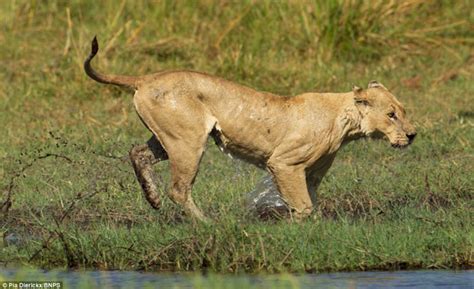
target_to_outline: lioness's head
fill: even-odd
[[[355,103],[360,112],[362,117],[361,122],[361,129],[365,135],[374,138],[380,138],[387,137],[393,147],[402,148],[407,146],[412,143],[416,135],[416,131],[412,124],[407,120],[405,110],[401,103],[381,84],[376,81],[371,81],[365,90],[355,85],[353,89]]]

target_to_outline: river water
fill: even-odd
[[[0,268],[0,289],[5,288],[8,281],[62,281],[61,287],[66,289],[75,288],[171,288],[179,289],[184,288],[222,289],[231,288],[245,289],[250,288],[286,289],[291,288],[322,288],[337,289],[341,288],[358,289],[401,288],[444,289],[448,288],[465,289],[474,289],[474,270],[453,271],[445,270],[433,270],[381,272],[354,272],[340,273],[263,275],[219,275],[209,274],[205,275],[181,273],[149,273],[114,271],[47,271],[43,270]]]

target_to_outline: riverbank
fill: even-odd
[[[243,190],[253,184],[260,172],[241,164],[234,173],[228,172],[210,182],[202,179],[196,184],[202,193],[208,187],[233,189],[225,184],[228,177],[235,177],[235,193],[221,194],[215,188],[210,195],[200,195],[199,202],[214,221],[210,224],[196,224],[183,217],[180,209],[166,201],[161,211],[153,211],[142,198],[133,181],[133,175],[126,162],[100,157],[94,161],[98,171],[81,162],[77,162],[82,169],[59,169],[60,161],[53,158],[40,164],[33,165],[24,180],[32,179],[35,173],[40,174],[31,184],[38,188],[38,181],[50,170],[75,173],[78,183],[71,184],[69,196],[51,194],[46,201],[29,194],[22,202],[36,202],[22,208],[12,208],[4,225],[4,247],[0,250],[3,262],[30,264],[44,268],[94,268],[106,270],[174,271],[204,271],[231,273],[256,272],[306,272],[416,269],[422,268],[455,269],[472,268],[472,232],[469,194],[462,194],[448,199],[429,192],[426,187],[410,194],[393,192],[377,193],[370,181],[360,180],[352,182],[362,191],[337,194],[322,193],[315,215],[301,224],[295,224],[284,221],[261,221],[246,212]],[[335,176],[333,182],[326,182],[325,188],[341,184]],[[71,161],[63,161],[66,166],[75,166],[71,155]],[[100,172],[106,172],[106,177],[93,178]],[[372,195],[364,191],[369,188],[375,191]],[[121,187],[120,183],[129,184],[128,189]],[[79,185],[79,180],[83,180],[81,188],[74,192]],[[343,166],[334,172],[345,171]],[[48,169],[47,162],[56,169]],[[220,173],[210,169],[211,175]],[[63,183],[63,177],[54,179]],[[81,158],[88,154],[80,153]]]
[[[43,238],[50,241],[26,239],[27,244],[10,246],[2,250],[2,259],[13,262],[28,263],[45,268],[96,268],[104,270],[173,271],[205,271],[230,273],[273,272],[314,272],[337,271],[400,270],[425,268],[438,269],[459,269],[472,268],[471,244],[468,237],[469,232],[458,219],[460,215],[443,215],[443,220],[437,224],[427,218],[421,221],[408,218],[402,221],[362,221],[356,222],[324,220],[305,223],[301,225],[287,224],[245,224],[228,221],[224,224],[217,224],[207,227],[186,224],[133,226],[130,230],[119,226],[99,225],[91,232],[72,227],[59,231],[59,237]],[[427,215],[419,212],[415,216]]]

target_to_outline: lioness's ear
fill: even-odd
[[[369,82],[368,87],[369,88],[382,88],[387,90],[387,88],[382,84],[375,80],[373,80]]]
[[[363,90],[361,87],[354,85],[352,89],[352,90],[354,94],[354,100],[356,104],[369,105],[369,102],[365,95],[364,96]]]
[[[356,85],[353,85],[352,90],[354,93],[355,94],[360,94],[363,90],[362,88]]]

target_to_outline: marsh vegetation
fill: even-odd
[[[4,239],[0,254],[0,264],[27,264],[47,268],[56,267],[131,270],[208,270],[216,272],[308,272],[354,270],[426,268],[473,268],[473,125],[474,107],[472,1],[345,1],[109,1],[1,1],[0,6],[0,86],[1,133],[0,144],[0,235]],[[408,150],[393,150],[387,142],[369,140],[350,144],[342,149],[320,188],[314,216],[303,223],[264,222],[247,213],[244,203],[246,195],[266,173],[240,161],[228,159],[210,142],[194,187],[194,199],[215,222],[206,225],[190,222],[166,197],[161,211],[154,211],[143,198],[128,159],[128,152],[132,145],[146,141],[150,135],[135,114],[130,94],[117,88],[99,85],[85,76],[82,66],[93,35],[98,35],[103,47],[95,64],[99,70],[121,74],[137,75],[175,68],[203,71],[262,90],[284,95],[293,95],[308,91],[349,91],[353,84],[364,85],[374,78],[384,83],[405,105],[418,130],[418,138]],[[166,162],[156,168],[165,183],[168,177]]]

